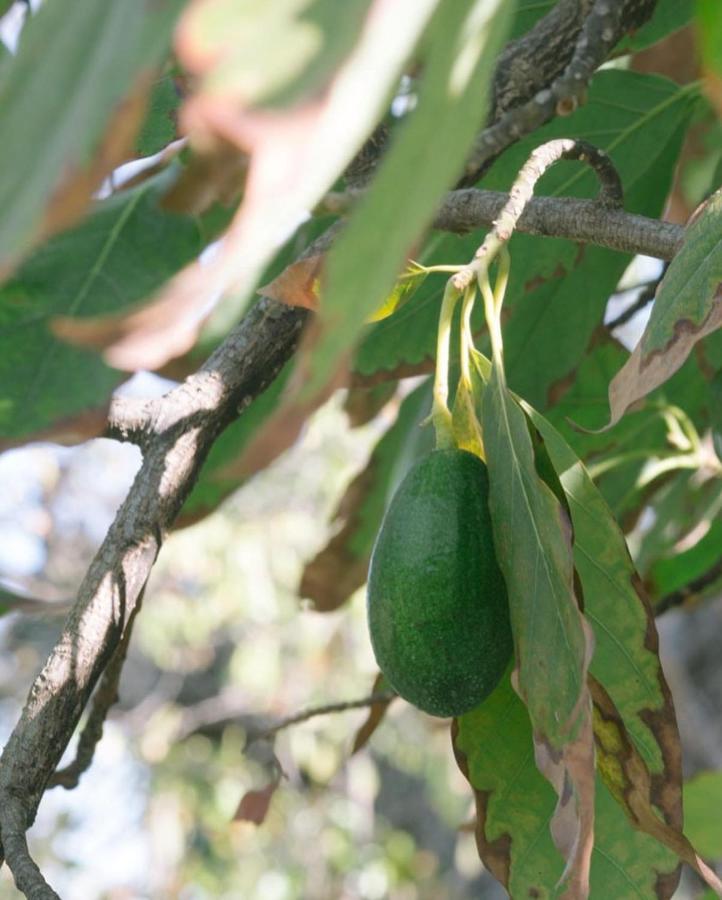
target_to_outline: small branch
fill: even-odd
[[[611,332],[615,329],[620,327],[628,322],[638,313],[649,305],[654,299],[659,285],[668,267],[665,265],[659,277],[647,283],[643,288],[634,302],[617,316],[606,324],[606,328]]]
[[[111,659],[93,696],[91,710],[80,736],[75,759],[62,769],[58,769],[49,779],[47,787],[61,786],[69,790],[77,786],[81,776],[91,765],[96,748],[102,737],[104,724],[109,710],[118,701],[118,688],[132,633],[133,625],[142,605],[143,591],[130,615],[123,635]]]
[[[271,726],[250,735],[248,743],[267,739],[280,731],[291,726],[304,722],[316,717],[371,706],[377,703],[389,703],[397,696],[394,692],[383,691],[355,700],[338,702],[310,708],[282,719]]]
[[[706,572],[691,581],[683,587],[662,597],[654,606],[655,617],[660,616],[672,609],[684,606],[696,600],[701,592],[715,583],[722,575],[722,557]]]
[[[474,260],[450,279],[456,290],[462,292],[468,287],[481,269],[489,264],[503,244],[509,240],[533,193],[534,187],[543,174],[555,163],[562,159],[574,159],[590,164],[600,180],[601,188],[595,204],[604,210],[618,208],[622,200],[622,189],[618,174],[606,154],[586,142],[567,139],[559,139],[545,143],[534,150],[518,174],[510,191],[509,197],[481,246],[477,249]]]
[[[511,108],[494,124],[484,129],[476,140],[466,165],[462,185],[473,184],[500,153],[523,136],[532,132],[550,120],[555,114],[567,115],[574,111],[585,96],[588,84],[595,71],[607,58],[611,49],[630,28],[642,23],[650,16],[656,4],[656,0],[596,0],[578,33],[572,57],[560,75],[524,103]]]

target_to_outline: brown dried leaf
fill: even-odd
[[[325,257],[323,253],[302,258],[289,266],[271,282],[259,288],[258,293],[290,306],[302,307],[313,311],[317,311],[320,292],[320,278]]]
[[[163,198],[162,207],[171,212],[198,214],[205,212],[217,201],[228,207],[237,202],[243,189],[248,171],[249,157],[235,146],[218,139],[207,153],[193,155],[175,183]]]
[[[358,730],[354,740],[350,755],[354,755],[366,745],[381,723],[389,706],[393,699],[393,698],[377,702],[370,706],[366,720]],[[371,693],[374,694],[382,689],[384,682],[384,677],[381,672],[375,678]]]
[[[334,516],[334,521],[344,523],[341,529],[304,569],[299,588],[299,596],[312,599],[316,612],[331,612],[339,608],[366,581],[370,556],[360,557],[352,552],[349,546],[349,540],[358,527],[358,513],[375,481],[374,467],[370,464],[350,483]]]
[[[233,817],[233,821],[247,821],[259,826],[264,822],[269,809],[272,798],[280,782],[280,776],[262,788],[248,791],[242,798]]]

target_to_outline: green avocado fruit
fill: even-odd
[[[389,504],[372,552],[368,582],[368,618],[371,641],[378,665],[396,692],[419,709],[439,717],[457,716],[479,705],[497,686],[509,663],[513,646],[505,584],[495,556],[488,502],[488,479],[486,466],[479,458],[461,449],[434,450],[409,471]]]

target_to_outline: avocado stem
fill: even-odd
[[[471,316],[476,298],[477,289],[475,285],[471,285],[464,291],[464,296],[461,315],[460,346],[460,356],[461,378],[464,383],[469,386],[471,385],[471,353],[474,347],[473,335],[471,328]]]
[[[440,314],[437,337],[436,367],[433,390],[433,398],[431,418],[435,428],[437,449],[445,449],[455,446],[451,413],[448,406],[449,384],[448,373],[449,367],[451,327],[453,315],[460,293],[449,279],[445,289]]]
[[[507,286],[510,268],[510,257],[507,249],[503,244],[498,251],[498,270],[493,291],[490,284],[488,267],[482,267],[478,273],[477,279],[483,295],[487,325],[489,329],[492,347],[492,356],[500,377],[505,384],[505,379],[503,363],[503,343],[501,325],[501,309]]]

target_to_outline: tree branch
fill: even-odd
[[[84,580],[58,642],[33,685],[19,721],[9,739],[0,758],[0,835],[7,852],[17,846],[18,806],[22,808],[22,827],[29,828],[35,817],[38,804],[100,676],[122,640],[165,535],[189,493],[212,444],[224,427],[236,417],[238,408],[266,388],[295,349],[307,313],[262,299],[219,347],[199,371],[152,405],[152,420],[145,429],[149,434],[143,464]]]
[[[77,787],[81,776],[91,765],[96,748],[102,737],[105,720],[110,709],[118,699],[118,687],[131,637],[133,624],[142,606],[143,590],[129,618],[121,639],[103,674],[99,685],[92,698],[92,708],[80,736],[75,759],[62,769],[56,770],[49,780],[47,787],[61,786],[69,790]]]

